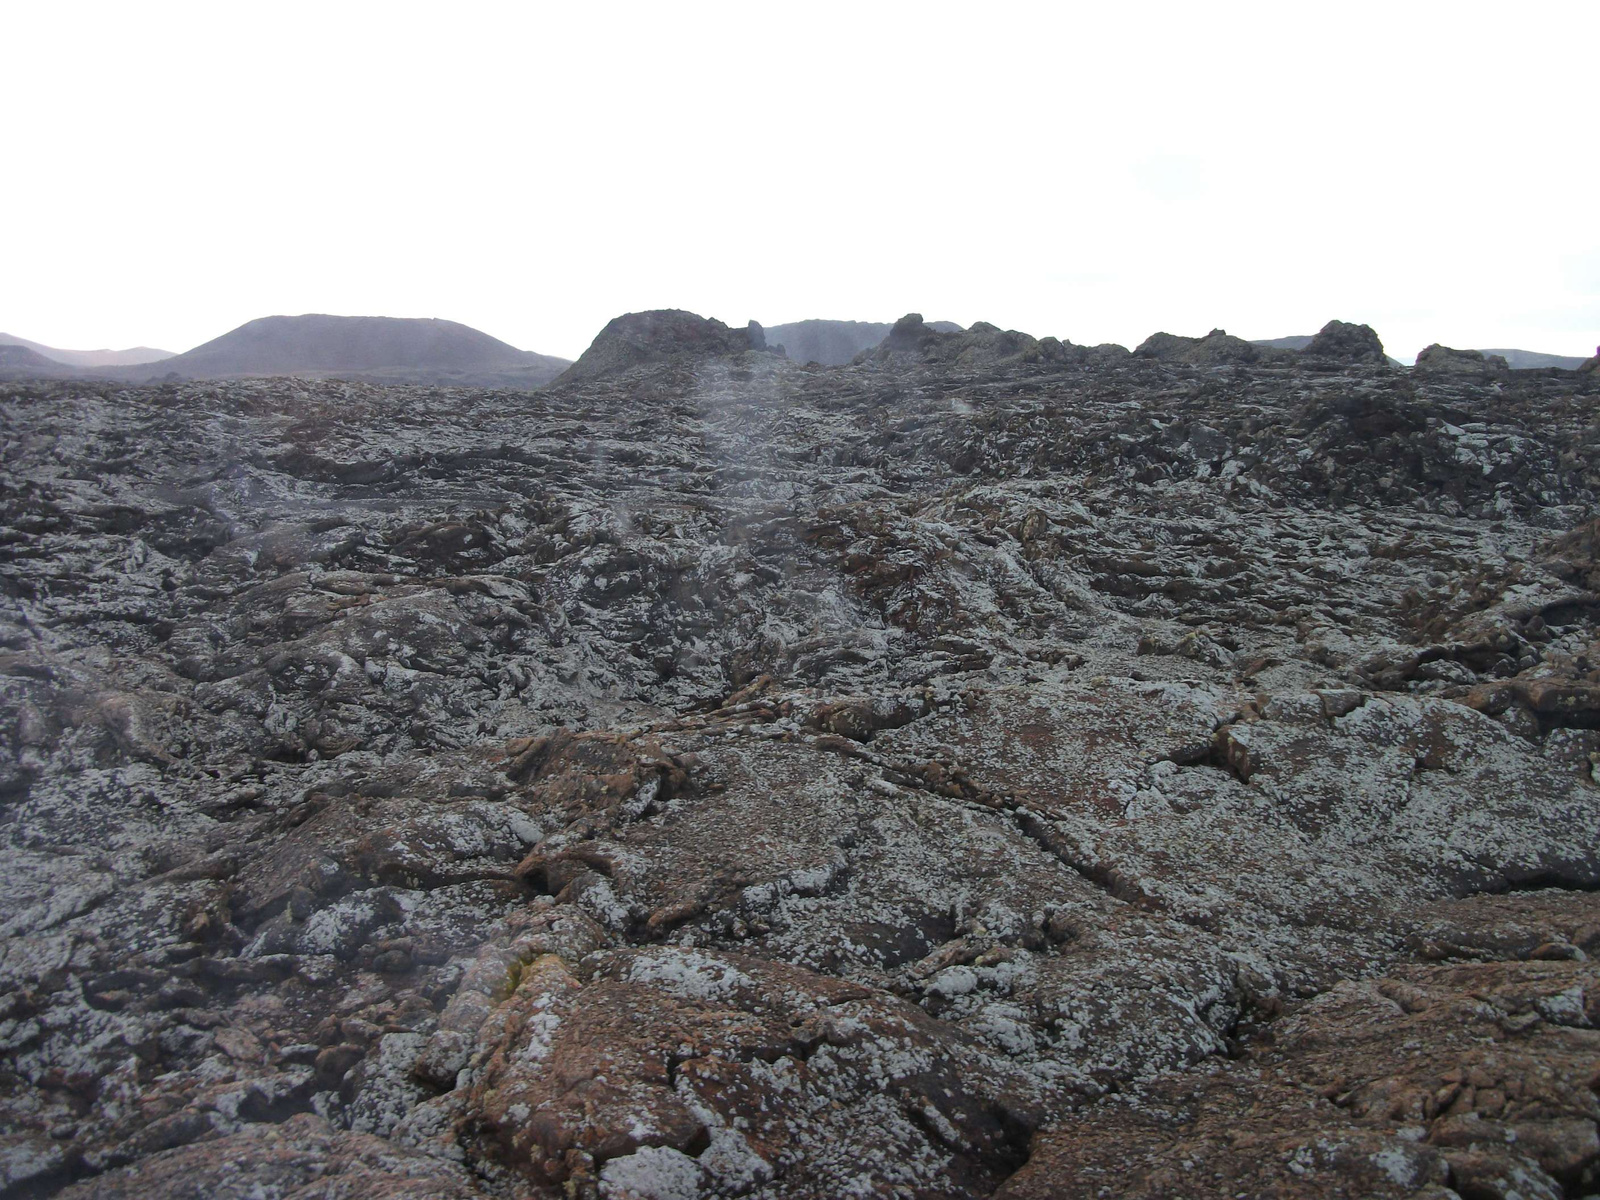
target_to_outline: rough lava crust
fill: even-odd
[[[1134,353],[996,330],[936,331],[912,315],[848,367],[802,366],[760,349],[759,333],[670,312],[620,317],[560,382],[536,393],[281,380],[134,387],[42,380],[0,386],[0,855],[0,1194],[72,1197],[635,1197],[1577,1197],[1595,1192],[1600,1151],[1600,786],[1600,374],[1505,370],[1438,350],[1413,372],[1389,367],[1370,328],[1334,322],[1302,353],[1160,334]]]

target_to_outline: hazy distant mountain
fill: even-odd
[[[143,346],[120,350],[68,350],[51,347],[13,335],[0,333],[0,343],[20,345],[54,362],[79,367],[129,366],[157,362],[174,356],[174,352]]]
[[[1258,339],[1252,340],[1252,344],[1258,347],[1297,351],[1303,350],[1313,341],[1313,335],[1297,335],[1272,339]]]
[[[765,333],[768,346],[783,346],[789,359],[800,363],[817,362],[827,366],[848,364],[860,351],[878,346],[890,332],[892,323],[814,319],[766,327]],[[942,332],[960,332],[962,327],[952,322],[928,322],[928,328]]]
[[[0,334],[0,378],[70,378],[81,374],[80,370],[48,358],[25,344],[4,341],[9,335]]]
[[[521,350],[473,328],[447,320],[310,314],[298,316],[273,316],[253,320],[207,343],[148,367],[117,371],[118,377],[204,379],[261,376],[352,377],[382,382],[454,384],[497,387],[536,387],[548,382],[568,366],[568,360]]]
[[[1479,352],[1486,356],[1497,355],[1505,358],[1510,369],[1529,369],[1553,367],[1574,370],[1586,360],[1581,356],[1562,356],[1516,349],[1490,348],[1480,348]]]

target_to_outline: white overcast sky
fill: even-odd
[[[1223,328],[1248,338],[1312,332],[1331,317],[1373,324],[1393,354],[1408,360],[1429,341],[1589,355],[1600,337],[1600,95],[1595,85],[1600,3],[1164,4],[734,4],[78,3],[11,0],[4,5],[0,170],[0,330],[60,347],[191,347],[258,315],[309,312],[450,317],[525,348],[574,358],[614,314],[676,306],[736,323],[824,317],[889,321],[907,311],[1096,343]]]

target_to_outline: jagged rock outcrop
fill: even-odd
[[[746,328],[734,330],[715,318],[709,319],[681,310],[654,310],[621,316],[610,321],[582,356],[555,381],[562,384],[605,378],[644,364],[673,360],[687,362],[767,348],[763,328],[753,320]]]
[[[927,324],[921,313],[910,313],[897,320],[870,357],[877,358],[881,357],[887,362],[892,355],[906,355],[921,359],[934,353],[960,335],[955,333],[936,330]]]
[[[1579,373],[1590,374],[1600,371],[1600,346],[1597,346],[1595,356],[1579,364],[1576,369]]]
[[[1041,339],[1016,331],[1005,331],[985,322],[977,322],[965,330],[946,331],[925,322],[920,314],[912,313],[898,320],[880,345],[856,357],[859,363],[939,364],[958,369],[993,369],[1010,365],[1107,363],[1128,354],[1123,347],[1111,345],[1080,347],[1049,336]]]
[[[1092,351],[986,327],[945,335],[908,316],[885,349],[826,372],[751,349],[751,332],[677,313],[615,321],[583,373],[537,392],[278,379],[138,386],[41,380],[0,387],[0,1175],[16,1194],[177,1198],[250,1187],[289,1195],[506,1197],[989,1195],[1580,1196],[1596,1190],[1595,1037],[1600,1015],[1600,573],[1596,567],[1600,377],[1570,373],[1432,374],[1291,353],[1210,365]]]
[[[1413,370],[1417,374],[1487,379],[1505,374],[1510,370],[1505,359],[1495,355],[1487,356],[1477,350],[1457,350],[1435,343],[1427,347],[1418,354]]]
[[[1207,366],[1235,363],[1253,363],[1272,351],[1264,350],[1253,343],[1232,336],[1220,329],[1214,329],[1203,338],[1187,337],[1161,332],[1151,335],[1132,352],[1138,357],[1152,359],[1163,362]]]
[[[1334,320],[1327,323],[1311,340],[1301,352],[1309,359],[1322,359],[1348,363],[1384,365],[1388,360],[1378,335],[1370,326],[1354,324]]]

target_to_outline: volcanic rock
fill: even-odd
[[[1486,356],[1477,350],[1457,350],[1434,343],[1418,354],[1413,370],[1415,374],[1471,377],[1488,379],[1509,371],[1506,359],[1494,355]]]
[[[900,319],[877,348],[858,355],[856,362],[908,365],[918,363],[939,364],[958,369],[989,369],[1009,365],[1102,361],[1127,352],[1120,347],[1105,346],[1088,349],[1050,337],[1039,339],[1017,331],[1005,331],[985,322],[977,322],[965,330],[948,331],[925,322],[920,314],[912,313]]]
[[[1231,363],[1252,363],[1263,357],[1262,349],[1250,342],[1232,336],[1220,329],[1214,329],[1203,338],[1185,337],[1162,332],[1151,335],[1133,351],[1135,356],[1165,362],[1204,366],[1212,366]]]
[[[1384,364],[1388,361],[1381,342],[1371,327],[1334,320],[1327,323],[1302,351],[1307,358],[1326,359],[1352,363]]]
[[[1088,350],[986,326],[949,334],[908,316],[883,347],[831,371],[751,350],[751,331],[670,312],[618,318],[561,385],[533,391],[268,378],[140,386],[39,378],[0,389],[0,1180],[17,1194],[558,1197],[1131,1196],[1582,1196],[1596,1191],[1595,1037],[1600,1016],[1600,569],[1600,376],[1560,372],[1440,374],[1288,353],[1209,363]]]
[[[681,310],[654,310],[621,316],[610,321],[582,356],[559,377],[558,383],[570,383],[603,378],[646,363],[669,361],[689,362],[767,348],[763,328],[752,320],[746,329],[733,330],[719,320],[703,318]]]
[[[994,1194],[1003,1200],[1096,1194],[1106,1186],[1125,1197],[1360,1196],[1378,1197],[1472,1195],[1559,1197],[1588,1191],[1600,1162],[1593,1058],[1586,1050],[1596,1015],[1580,1006],[1600,1001],[1600,981],[1591,962],[1568,961],[1470,962],[1406,967],[1385,978],[1340,983],[1289,1018],[1273,1022],[1273,1036],[1203,1075],[1175,1074],[1152,1081],[1136,1105],[1113,1102],[1037,1136],[1028,1164]]]
[[[909,313],[895,322],[879,348],[886,354],[914,354],[920,356],[926,355],[929,350],[949,342],[956,335],[941,332],[930,327],[920,313]]]
[[[405,1200],[463,1200],[480,1194],[462,1168],[374,1136],[336,1129],[308,1112],[288,1117],[282,1124],[246,1124],[231,1135],[153,1154],[136,1163],[60,1192],[63,1200],[134,1200],[156,1196],[200,1200],[265,1196],[356,1196]]]
[[[1476,351],[1487,357],[1499,356],[1505,359],[1509,368],[1513,370],[1525,370],[1555,368],[1564,369],[1576,369],[1583,363],[1583,358],[1514,349],[1480,349]],[[1302,351],[1315,340],[1312,336],[1300,335],[1273,339],[1254,340],[1252,344],[1258,347]],[[1402,366],[1398,361],[1391,358],[1386,360],[1392,366]]]

